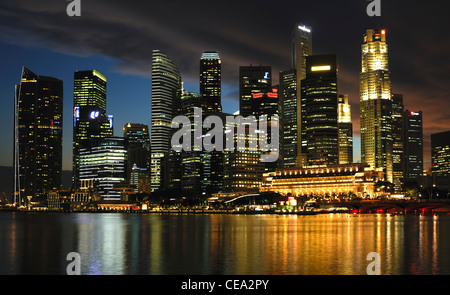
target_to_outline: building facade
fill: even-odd
[[[254,105],[253,95],[257,93],[268,92],[272,86],[272,71],[270,66],[251,66],[241,66],[239,72],[239,100],[240,110],[239,114],[244,117],[249,117],[247,116],[253,115]]]
[[[279,77],[280,84],[279,88],[280,102],[280,121],[282,129],[281,138],[281,143],[280,145],[282,150],[283,164],[284,168],[296,167],[298,142],[297,129],[297,73],[295,69],[280,72],[280,79]]]
[[[170,139],[171,125],[174,114],[174,106],[178,105],[177,100],[181,99],[178,96],[181,92],[182,83],[179,71],[175,64],[164,54],[158,50],[154,50],[152,56],[152,89],[151,97],[152,101],[151,118],[151,158],[150,163],[152,191],[166,188],[168,183],[167,170],[168,158],[170,146]]]
[[[445,132],[437,133],[431,135],[432,161],[432,169],[433,185],[445,188],[450,190],[450,130]]]
[[[400,193],[404,191],[404,178],[405,154],[405,144],[407,144],[404,137],[404,113],[403,94],[392,94],[392,128],[393,150],[392,154],[393,168],[393,178],[394,188],[397,193]]]
[[[122,200],[122,194],[119,188],[125,186],[127,167],[127,150],[125,146],[125,139],[120,137],[103,138],[96,142],[89,148],[84,148],[80,150],[80,176],[81,189],[93,189],[97,191],[103,201],[118,201]]]
[[[123,128],[123,135],[126,140],[126,145],[128,158],[127,165],[127,179],[129,180],[134,166],[135,164],[138,168],[149,169],[150,167],[150,143],[149,130],[147,125],[142,124],[130,123],[126,123]]]
[[[307,72],[306,57],[313,55],[312,46],[312,28],[301,24],[295,26],[292,35],[292,52],[291,56],[292,62],[292,68],[296,70],[297,100],[297,155],[296,166],[303,166],[307,165],[306,155],[305,150],[306,142],[305,142],[302,124],[303,125],[302,114],[301,81],[306,78]]]
[[[393,182],[393,149],[392,126],[392,112],[391,81],[388,63],[388,46],[386,42],[386,30],[373,30],[371,29],[366,31],[362,47],[362,70],[360,74],[360,95],[361,125],[361,162],[369,165],[373,168],[382,168],[388,182]]]
[[[73,116],[74,120],[73,131],[73,187],[76,189],[80,187],[80,178],[79,174],[80,164],[80,150],[90,148],[94,142],[103,138],[114,136],[113,127],[113,117],[107,115],[106,108],[107,78],[97,70],[90,70],[88,71],[76,71],[74,74],[74,111]]]
[[[285,195],[291,194],[294,196],[304,196],[325,198],[354,195],[361,198],[372,198],[377,196],[376,187],[376,183],[383,178],[383,172],[379,169],[373,169],[366,165],[362,164],[348,164],[346,165],[333,165],[315,166],[300,168],[281,169],[275,172],[265,173],[263,179],[259,192],[276,192]]]
[[[48,191],[61,189],[62,181],[62,147],[63,125],[63,81],[51,77],[39,76],[23,66],[20,85],[16,85],[15,102],[14,151],[15,193],[15,203],[20,203],[28,197],[37,198],[43,197]]]
[[[404,115],[404,180],[410,182],[415,181],[420,185],[422,182],[424,166],[423,157],[424,150],[423,143],[423,114],[421,111],[417,112],[408,110],[405,110]]]
[[[315,165],[335,165],[339,163],[339,148],[338,140],[339,136],[338,127],[338,96],[337,73],[337,64],[335,55],[326,55],[322,56],[309,56],[306,58],[307,64],[306,78],[301,81],[302,99],[302,129],[305,135],[302,139],[306,144],[306,150],[308,166]]]
[[[338,148],[339,152],[339,164],[349,164],[353,163],[353,126],[351,118],[351,108],[349,104],[349,99],[348,95],[339,95],[338,110],[338,120],[339,140],[339,144]]]

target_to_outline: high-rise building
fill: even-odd
[[[221,97],[221,60],[219,55],[217,51],[204,51],[201,56],[200,63],[200,97],[205,101],[207,113],[213,113],[222,112]]]
[[[298,138],[297,133],[298,132],[297,127],[297,74],[295,69],[280,72],[280,88],[279,92],[280,98],[280,122],[282,127],[281,140],[281,145],[283,160],[283,168],[291,168],[296,166],[297,152],[298,147],[297,142]]]
[[[224,192],[229,193],[257,193],[261,184],[265,167],[261,160],[261,152],[258,145],[256,133],[257,129],[255,125],[249,124],[244,125],[245,133],[240,133],[238,126],[243,126],[244,122],[240,121],[239,118],[244,119],[240,116],[237,116],[234,124],[230,123],[225,126],[225,145],[228,147],[231,145],[233,148],[225,148],[224,159]],[[238,144],[239,141],[246,144],[244,150],[238,150]],[[230,145],[229,141],[234,142]],[[230,132],[233,136],[229,136]]]
[[[151,161],[150,163],[152,192],[166,187],[168,182],[167,175],[167,168],[170,145],[170,139],[171,125],[174,114],[174,106],[178,105],[179,96],[182,87],[181,76],[177,67],[165,54],[158,50],[154,50],[152,56],[152,82],[151,137]]]
[[[339,95],[338,110],[338,118],[339,140],[339,164],[349,164],[353,163],[353,127],[351,119],[351,108],[349,104],[349,99],[348,95]]]
[[[447,189],[450,188],[450,131],[445,131],[447,132],[443,132],[431,135],[432,161],[432,166],[433,184],[439,187],[444,185]]]
[[[59,79],[37,75],[23,66],[20,85],[16,85],[15,102],[14,162],[15,174],[15,202],[20,203],[25,199],[29,197],[37,198],[44,197],[45,193],[51,190],[61,189],[62,179],[62,147],[63,125],[63,82]]]
[[[404,177],[404,146],[406,142],[404,142],[404,130],[403,132],[404,124],[404,115],[403,94],[392,94],[392,128],[393,150],[392,156],[393,160],[393,180],[395,192],[399,193],[403,191]]]
[[[89,71],[76,71],[74,74],[74,106],[73,149],[73,184],[74,188],[79,188],[80,184],[79,174],[80,156],[80,150],[90,148],[94,142],[103,138],[114,136],[113,127],[113,117],[106,114],[106,98],[107,80],[105,76],[95,69]]]
[[[338,96],[337,73],[337,63],[335,55],[322,55],[318,56],[309,56],[306,58],[307,64],[307,71],[306,78],[301,81],[302,113],[304,124],[301,124],[306,136],[307,158],[308,165],[336,165],[339,163],[338,140],[339,135],[338,128]]]
[[[297,154],[296,166],[302,166],[307,165],[305,150],[306,142],[304,138],[305,134],[302,131],[302,127],[303,121],[302,116],[301,81],[306,78],[307,73],[306,58],[312,55],[312,28],[301,24],[296,26],[293,31],[292,42],[292,68],[296,70],[297,86]]]
[[[257,93],[267,92],[271,89],[272,85],[272,72],[270,66],[251,66],[241,66],[239,74],[240,108],[240,115],[244,117],[244,118],[253,115],[253,111],[254,105],[253,95]]]
[[[117,188],[124,185],[126,180],[127,158],[127,151],[125,145],[125,139],[118,137],[100,139],[87,148],[80,149],[80,169],[79,167],[80,187],[83,189],[95,188],[103,201],[118,201],[122,200],[122,196],[121,191]]]
[[[417,112],[413,111],[405,110],[404,115],[404,126],[403,130],[404,134],[404,181],[417,181],[418,185],[422,183],[424,165],[423,160],[423,115],[421,111]]]
[[[393,148],[392,125],[392,109],[391,86],[390,74],[388,64],[388,46],[386,42],[386,31],[368,29],[364,35],[364,41],[362,47],[362,70],[360,74],[360,98],[361,120],[361,162],[367,164],[373,168],[383,168],[386,177],[386,181],[393,182]]]
[[[150,140],[148,126],[143,124],[128,123],[123,126],[123,135],[126,140],[126,145],[128,157],[127,174],[127,179],[131,179],[130,178],[134,164],[139,168],[150,169]]]

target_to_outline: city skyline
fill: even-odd
[[[412,62],[399,57],[399,52],[404,45],[398,43],[405,39],[397,39],[402,33],[400,25],[396,26],[388,20],[384,26],[381,17],[378,25],[361,24],[351,36],[351,45],[344,41],[333,42],[334,28],[322,18],[297,16],[285,21],[285,25],[273,26],[268,32],[268,36],[273,36],[277,29],[285,28],[276,39],[286,40],[262,49],[269,57],[262,57],[258,51],[259,45],[264,45],[264,38],[253,37],[247,42],[230,33],[235,41],[241,46],[246,44],[250,47],[248,51],[242,51],[242,56],[231,54],[235,51],[227,43],[211,42],[214,46],[198,43],[186,53],[182,53],[175,45],[165,45],[159,48],[175,59],[174,63],[180,66],[186,91],[198,92],[198,60],[203,50],[217,50],[223,59],[223,91],[222,100],[225,112],[232,113],[238,109],[238,78],[239,66],[255,65],[260,64],[272,66],[275,79],[280,70],[287,69],[290,62],[290,37],[292,26],[300,21],[311,26],[314,33],[314,42],[315,52],[333,53],[337,55],[340,68],[340,93],[348,93],[352,109],[355,141],[356,163],[359,155],[359,116],[358,75],[360,68],[353,65],[360,62],[360,40],[364,31],[369,28],[386,27],[390,46],[390,68],[392,75],[393,93],[403,93],[405,108],[424,112],[424,117],[425,167],[429,168],[431,155],[430,142],[431,133],[446,131],[450,125],[448,116],[434,111],[432,103],[418,102],[418,98],[427,96],[430,101],[440,99],[434,94],[443,89],[441,96],[448,93],[444,84],[436,85],[437,81],[430,81],[431,77],[437,80],[446,78],[445,73],[441,76],[423,77],[422,85],[413,85],[417,76],[409,80],[412,86],[406,88],[403,84],[407,82],[407,70],[399,67]],[[14,54],[22,54],[24,58],[15,62],[7,61],[6,67],[9,75],[1,85],[2,101],[6,102],[2,118],[3,126],[1,135],[5,144],[0,147],[3,155],[1,166],[12,166],[12,143],[13,119],[11,112],[13,101],[13,85],[19,83],[19,73],[22,66],[46,76],[59,77],[64,81],[65,102],[64,107],[64,157],[63,164],[64,170],[70,170],[71,165],[70,140],[72,136],[70,128],[71,101],[73,97],[73,82],[69,77],[77,70],[89,70],[96,69],[108,76],[108,108],[107,113],[115,116],[117,126],[122,126],[128,122],[150,125],[151,50],[158,47],[148,48],[147,60],[139,72],[136,67],[131,69],[125,67],[134,65],[134,61],[124,62],[115,54],[98,51],[97,55],[91,55],[95,48],[89,48],[82,54],[58,47],[58,44],[28,47],[10,35],[11,26],[10,21],[14,19],[14,9],[7,4],[1,4],[0,14],[7,16],[2,19],[2,32],[6,37],[0,45],[0,51],[6,53],[5,57],[10,56],[15,49]],[[88,20],[100,11],[95,9],[89,14],[90,8],[96,8],[98,3],[84,6]],[[360,8],[361,19],[366,22],[373,21],[364,15],[364,2],[360,5],[354,5],[353,10]],[[126,96],[134,96],[137,107],[125,109],[123,103],[131,99]],[[337,47],[343,47],[352,53],[350,63],[347,54],[341,54]],[[427,71],[434,70],[440,63],[435,63]],[[389,19],[389,10],[387,2],[384,8]],[[255,51],[259,53],[252,58],[247,57]],[[311,15],[317,14],[317,8],[313,7]],[[445,120],[436,120],[431,116],[439,116]],[[416,67],[420,61],[415,60],[411,64]],[[249,28],[247,32],[256,32],[255,28]],[[63,14],[65,10],[61,10],[61,18],[68,17]],[[429,48],[428,53],[439,48]],[[48,60],[52,60],[55,64],[49,65]],[[57,6],[52,11],[57,15]],[[342,35],[351,35],[344,30]],[[206,47],[196,52],[199,46]],[[115,136],[121,133],[117,129]],[[112,11],[118,8],[114,5]],[[21,34],[27,34],[22,29]],[[133,115],[136,111],[140,115]]]

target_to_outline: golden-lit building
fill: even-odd
[[[376,196],[375,186],[378,181],[383,180],[383,174],[382,169],[371,169],[368,165],[360,164],[348,164],[344,165],[311,166],[302,168],[297,168],[281,169],[274,172],[264,174],[260,192],[277,192],[286,195],[290,193],[294,196],[312,196],[319,197],[330,196],[347,196],[353,194],[362,198],[371,198]]]
[[[388,45],[386,42],[386,30],[368,30],[364,35],[364,42],[362,46],[362,69],[360,75],[360,95],[361,125],[361,162],[369,165],[373,168],[383,168],[384,173],[388,182],[393,182],[393,160],[392,111],[391,82],[388,61]]]

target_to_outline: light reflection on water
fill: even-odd
[[[86,275],[189,274],[286,275],[364,275],[369,262],[365,259],[370,252],[378,252],[381,256],[381,273],[387,275],[450,274],[450,216],[407,216],[334,214],[330,215],[304,216],[288,215],[284,216],[268,215],[171,215],[107,214],[64,214],[0,213],[0,274],[65,274],[68,263],[65,258],[69,252],[78,252],[81,256],[81,272]]]

